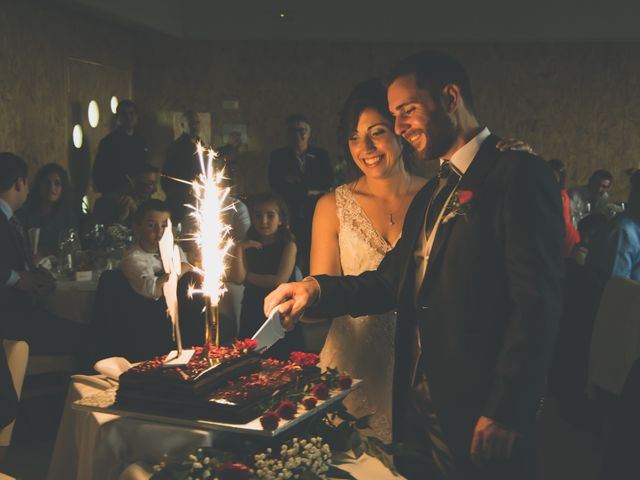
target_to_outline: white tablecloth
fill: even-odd
[[[47,309],[58,317],[80,323],[89,323],[91,316],[91,311],[97,287],[97,281],[64,281],[58,280],[55,291],[48,296],[46,305]]]
[[[106,414],[72,410],[72,403],[76,400],[105,390],[113,386],[113,382],[102,375],[90,376],[73,376],[69,390],[48,474],[48,480],[148,480],[153,465],[159,462],[164,454],[183,455],[201,446],[208,446],[212,444],[214,432],[173,425],[156,423]],[[403,477],[396,477],[376,459],[364,455],[357,461],[340,464],[340,468],[347,470],[357,479],[397,480]]]

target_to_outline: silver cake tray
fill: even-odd
[[[154,422],[196,428],[271,438],[275,437],[307,419],[317,415],[321,413],[334,403],[343,399],[348,394],[361,386],[362,379],[354,379],[351,387],[345,390],[334,389],[330,391],[330,397],[326,400],[319,400],[315,408],[307,411],[302,405],[298,406],[298,415],[290,420],[281,419],[278,428],[272,431],[264,430],[258,417],[244,424],[232,424],[207,420],[191,419],[153,413],[148,413],[120,408],[115,405],[117,386],[78,400],[73,403],[73,410],[104,413]]]

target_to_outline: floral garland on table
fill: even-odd
[[[346,390],[352,386],[352,378],[347,375],[340,375],[336,369],[329,368],[314,379],[299,388],[294,389],[285,395],[285,398],[278,403],[272,400],[266,405],[266,411],[260,418],[260,422],[264,430],[276,430],[281,420],[292,420],[298,412],[300,404],[307,410],[311,410],[316,407],[319,401],[328,400],[332,389]],[[287,369],[297,369],[302,371],[316,369],[320,358],[317,354],[300,352],[292,352],[288,364],[283,367]],[[274,363],[278,360],[269,360]]]

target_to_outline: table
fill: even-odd
[[[91,310],[95,297],[98,280],[82,281],[57,280],[56,289],[47,297],[46,306],[47,310],[59,317],[79,323],[89,323],[91,318]]]
[[[83,480],[87,479],[102,480],[148,480],[152,472],[152,466],[158,463],[164,454],[183,455],[201,446],[211,446],[216,433],[209,430],[136,419],[130,417],[122,418],[115,415],[74,410],[71,405],[76,400],[111,389],[116,382],[102,375],[87,376],[78,374],[72,378],[48,474],[48,480]],[[357,460],[342,459],[339,466],[348,471],[357,479],[399,480],[403,477],[396,477],[375,458],[364,455]]]

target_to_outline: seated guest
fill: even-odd
[[[586,265],[596,273],[605,282],[610,277],[622,277],[640,281],[640,172],[636,172],[631,177],[631,190],[629,198],[629,207],[623,214],[619,215],[610,222],[601,234],[595,236],[587,260]]]
[[[135,292],[144,297],[155,300],[163,296],[162,288],[168,279],[168,275],[164,271],[159,250],[159,242],[167,226],[170,215],[169,208],[165,202],[154,199],[150,199],[140,205],[135,214],[133,228],[136,241],[134,245],[126,251],[120,264],[120,268],[125,275],[130,285]],[[191,266],[186,260],[184,253],[180,248],[182,264],[181,274],[191,270]]]
[[[571,215],[573,224],[577,227],[580,220],[591,213],[599,213],[605,215],[609,215],[608,206],[608,192],[613,180],[612,174],[606,170],[602,169],[594,172],[590,177],[587,185],[571,188],[568,193],[571,203]]]
[[[67,172],[61,165],[50,163],[39,169],[33,182],[33,188],[29,194],[24,205],[16,214],[21,221],[26,233],[32,228],[40,228],[40,233],[37,248],[38,254],[42,256],[56,253],[61,233],[70,228],[78,229],[78,218],[71,204],[71,192]]]
[[[65,353],[76,353],[82,361],[85,335],[82,326],[56,317],[43,307],[44,299],[55,290],[55,280],[49,272],[34,265],[28,238],[25,233],[21,222],[14,213],[25,203],[28,194],[27,177],[27,166],[23,159],[12,153],[2,152],[0,156],[0,312],[0,338],[15,340],[26,340],[30,347],[30,352],[38,354]]]
[[[575,246],[580,242],[580,235],[571,221],[570,202],[565,186],[566,174],[566,170],[562,161],[557,159],[552,159],[547,162],[553,171],[556,179],[560,185],[563,205],[563,215],[565,227],[564,253],[565,257],[571,256]]]
[[[130,227],[132,225],[135,212],[139,205],[143,202],[149,200],[157,190],[157,181],[158,169],[152,165],[146,164],[141,164],[134,169],[127,187],[118,192],[112,192],[103,195],[96,200],[93,211],[93,222],[96,224],[111,225],[116,223]]]
[[[585,265],[592,239],[601,231],[606,228],[607,222],[607,218],[604,214],[595,213],[587,216],[578,223],[578,230],[580,237],[580,241],[574,249],[573,257],[578,265]]]

